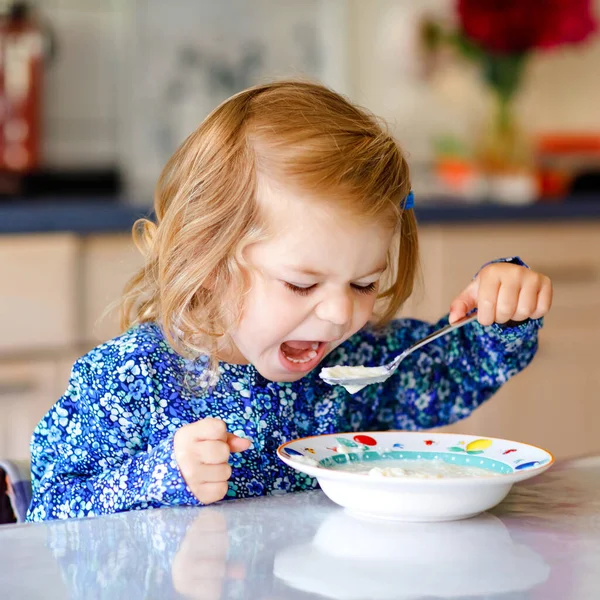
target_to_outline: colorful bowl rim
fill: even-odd
[[[497,477],[489,478],[476,478],[475,481],[486,481],[499,483],[508,478],[517,479],[527,479],[535,473],[549,469],[556,461],[555,456],[544,448],[527,443],[503,438],[471,434],[464,434],[448,432],[435,432],[389,430],[385,431],[369,431],[343,432],[315,435],[297,438],[283,443],[277,449],[277,454],[282,460],[295,462],[292,456],[284,456],[282,451],[289,445],[296,442],[318,438],[335,437],[345,435],[371,435],[386,434],[427,436],[456,437],[461,436],[478,439],[484,439],[508,443],[519,444],[546,453],[549,458],[549,462],[521,471],[515,471],[511,473],[501,474]],[[448,477],[443,479],[420,479],[416,480],[412,478],[377,478],[377,483],[406,483],[433,484],[462,482],[474,484],[474,478]],[[309,470],[317,470],[321,473],[333,474],[353,477],[362,477],[361,473],[355,473],[347,471],[338,471],[318,465],[310,465],[297,461],[295,463]],[[432,452],[430,449],[423,452]]]

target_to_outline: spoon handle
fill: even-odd
[[[399,356],[405,357],[421,347],[455,329],[457,329],[477,319],[477,313],[474,313],[463,318],[438,330],[435,331],[418,341],[406,350]]]

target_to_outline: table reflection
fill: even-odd
[[[469,520],[443,523],[400,523],[362,519],[348,514],[319,491],[223,503],[207,507],[170,508],[128,512],[105,517],[4,528],[0,530],[0,597],[61,599],[184,598],[199,600],[296,600],[322,598],[353,600],[428,598],[455,598],[577,600],[596,598],[600,579],[600,459],[561,464],[525,485],[516,486],[511,496],[492,512]]]
[[[442,523],[399,523],[361,520],[337,510],[324,521],[312,541],[290,546],[276,555],[273,572],[291,588],[333,599],[399,600],[426,597],[453,598],[469,595],[491,596],[530,589],[546,580],[550,570],[540,555],[527,546],[513,541],[506,527],[498,517],[486,514],[468,520]]]
[[[227,580],[242,581],[246,580],[246,565],[241,561],[229,560],[230,543],[226,517],[223,512],[209,507],[201,511],[195,521],[190,525],[172,562],[171,572],[173,587],[182,597],[192,600],[218,600],[223,597],[224,587]]]

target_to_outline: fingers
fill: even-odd
[[[532,316],[536,309],[538,300],[539,286],[542,276],[538,276],[540,277],[530,278],[524,282],[520,292],[518,292],[518,300],[511,319],[515,321],[523,321]]]
[[[222,440],[223,442],[227,441],[227,427],[224,421],[216,418],[208,417],[185,426],[189,428],[189,434],[196,440]]]
[[[230,455],[230,447],[225,441],[219,441],[207,440],[195,444],[196,454],[199,461],[208,465],[217,465],[221,463],[227,463]]]
[[[229,461],[231,452],[241,452],[248,449],[251,445],[250,441],[227,432],[226,424],[222,420],[213,418],[208,418],[183,426],[175,433],[174,442],[174,453],[180,472],[189,488],[196,498],[204,504],[208,504],[219,501],[227,494],[229,481],[232,471]]]
[[[194,482],[197,484],[212,483],[218,483],[228,481],[231,475],[232,470],[230,465],[227,463],[213,465],[207,464],[202,465],[202,468],[198,469],[197,474],[194,478]]]
[[[494,281],[494,287],[490,289],[490,300],[493,294],[492,289],[497,290],[497,295],[494,314],[492,312],[491,320],[485,324],[496,322],[502,324],[512,319],[515,315],[519,301],[520,291],[520,283],[513,281],[502,282],[498,279],[497,287]]]
[[[449,322],[452,323],[464,317],[477,306],[477,296],[479,284],[479,281],[476,279],[467,286],[453,301],[450,308]]]
[[[476,306],[480,323],[485,326],[495,323],[503,324],[509,321],[523,321],[529,318],[536,319],[543,317],[550,309],[552,301],[552,285],[549,278],[524,267],[505,263],[488,265],[477,277],[454,301],[451,308],[451,322],[459,319]]]
[[[249,449],[252,443],[249,439],[241,438],[233,434],[228,434],[227,441],[229,448],[232,453],[242,452]]]
[[[180,429],[180,437],[185,438],[187,443],[194,441],[202,441],[207,442],[205,451],[209,453],[213,451],[216,456],[225,452],[241,452],[248,449],[251,445],[251,441],[227,432],[227,427],[224,421],[211,417],[186,425]],[[204,462],[208,462],[214,464],[217,462],[222,462],[228,458],[221,457],[221,461],[209,456]]]
[[[477,279],[479,279],[479,286],[477,300],[478,320],[483,326],[493,324],[496,318],[496,308],[499,296],[501,281],[499,276],[492,271],[484,270],[480,274]]]
[[[250,448],[251,441],[231,434],[227,434],[227,442],[219,441],[207,440],[197,444],[197,455],[199,460],[206,464],[217,464],[227,462],[231,452],[242,452]]]
[[[180,469],[188,486],[196,498],[204,504],[209,504],[223,499],[227,493],[228,489],[228,481],[231,476],[231,467],[228,463],[217,465],[209,465],[191,462],[180,465]]]
[[[543,280],[542,281],[540,290],[538,294],[536,307],[530,318],[538,319],[547,314],[551,307],[553,298],[553,289],[551,281],[548,277],[542,276]]]
[[[194,494],[194,495],[202,504],[211,504],[223,499],[226,495],[228,490],[228,481],[219,481],[221,482],[203,483],[193,487],[191,485],[190,488]]]

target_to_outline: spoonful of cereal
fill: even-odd
[[[473,321],[478,317],[476,313],[467,316],[434,332],[423,338],[405,350],[390,362],[384,365],[375,367],[355,366],[338,365],[321,369],[319,376],[330,385],[340,385],[353,395],[366,386],[375,383],[380,383],[388,379],[396,370],[400,364],[408,355],[432,341],[448,333]]]

